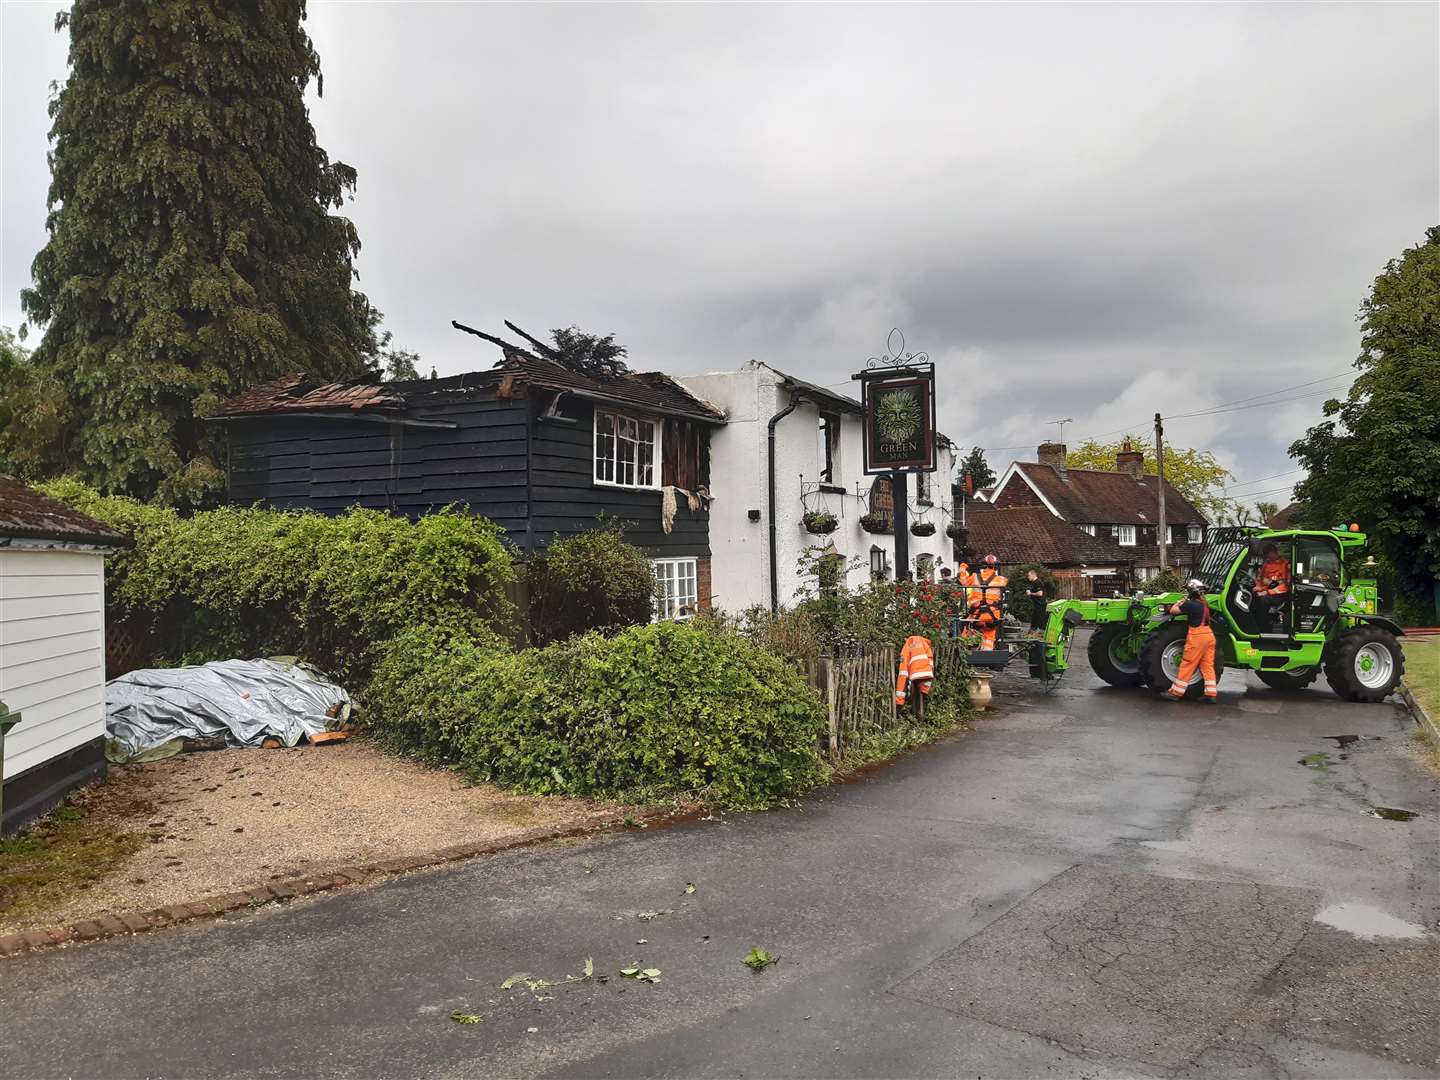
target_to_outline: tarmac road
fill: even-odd
[[[1411,722],[1396,705],[1346,705],[1324,688],[1286,696],[1227,672],[1218,707],[1159,703],[1136,691],[1113,691],[1078,669],[1049,697],[1023,678],[999,680],[996,707],[966,733],[784,811],[707,820],[501,854],[251,915],[0,961],[0,1076],[413,1076],[1115,1076],[1372,1077],[1440,1075],[1440,814],[1437,782],[1410,747]],[[756,945],[780,959],[758,975],[739,962]],[[630,963],[662,970],[654,985],[617,976]],[[557,984],[498,988],[519,970]],[[1371,816],[1375,807],[1417,812],[1410,821]],[[604,980],[578,980],[588,956]],[[484,1019],[465,1026],[450,1019],[455,1009]]]

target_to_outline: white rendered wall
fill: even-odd
[[[769,606],[768,518],[766,457],[768,420],[791,400],[776,373],[753,362],[735,372],[683,377],[679,379],[692,393],[728,411],[729,423],[713,433],[711,441],[711,486],[716,498],[710,517],[714,605],[733,612],[754,605]],[[805,548],[832,546],[853,565],[848,584],[859,588],[868,581],[871,546],[884,548],[894,578],[894,536],[865,533],[858,520],[868,509],[868,492],[873,478],[863,475],[863,426],[859,414],[841,413],[841,436],[835,483],[845,488],[847,495],[817,492],[802,499],[802,473],[807,489],[818,483],[823,453],[819,437],[819,408],[803,400],[776,427],[776,503],[778,594],[781,606],[793,606],[801,581],[797,564]],[[937,525],[935,536],[909,536],[912,573],[916,556],[930,554],[947,566],[953,564],[951,540],[944,534],[949,515],[953,452],[945,447],[937,453],[937,471],[931,475],[933,508],[918,516]],[[807,509],[831,511],[840,521],[839,529],[825,537],[805,532],[800,522]],[[914,508],[916,479],[909,480],[912,522],[918,517]],[[747,519],[750,508],[762,511],[758,523]]]
[[[12,712],[22,712],[22,719],[5,740],[3,775],[9,778],[104,735],[104,557],[101,553],[16,547],[0,549],[0,697]]]

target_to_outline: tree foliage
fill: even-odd
[[[1377,538],[1402,593],[1431,608],[1436,602],[1436,582],[1440,577],[1440,226],[1431,226],[1424,241],[1388,263],[1360,308],[1361,352],[1355,364],[1359,372],[1345,399],[1324,402],[1324,420],[1291,446],[1291,453],[1309,472],[1295,490],[1303,521],[1325,525],[1355,521]]]
[[[614,333],[602,336],[585,332],[572,325],[571,327],[551,330],[553,345],[552,353],[559,362],[584,374],[605,377],[614,377],[628,373],[630,369],[622,360],[628,353],[625,347],[616,343]]]
[[[72,471],[105,490],[188,502],[201,501],[221,483],[201,419],[218,399],[297,368],[328,379],[361,374],[374,347],[374,309],[352,286],[359,239],[350,221],[335,214],[357,182],[353,168],[331,160],[317,144],[303,96],[320,63],[302,24],[305,0],[78,0],[56,23],[70,34],[70,78],[52,102],[48,241],[32,263],[33,286],[21,294],[27,318],[45,329],[26,378],[11,397],[16,416],[4,435],[5,447],[47,471]]]
[[[1262,522],[1267,522],[1281,511],[1279,504],[1272,501],[1260,500],[1255,503],[1255,509],[1257,514]]]
[[[1233,474],[1218,462],[1212,452],[1180,447],[1168,442],[1165,447],[1165,475],[1167,480],[1210,521],[1221,521],[1235,513],[1236,501],[1223,495],[1226,483],[1234,479]],[[1102,443],[1091,439],[1069,450],[1067,454],[1067,466],[1071,468],[1114,471],[1117,454],[1127,441],[1132,449],[1145,454],[1143,467],[1146,474],[1157,474],[1153,440],[1132,435],[1112,442]]]
[[[970,475],[975,490],[992,486],[998,478],[988,463],[982,448],[977,446],[973,448],[967,456],[960,463],[957,471],[962,478],[966,475]]]
[[[420,356],[416,352],[400,349],[392,344],[393,336],[391,331],[386,330],[377,339],[375,351],[370,360],[371,366],[378,371],[383,381],[388,382],[415,380],[420,379],[419,368]]]

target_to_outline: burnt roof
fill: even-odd
[[[1003,565],[1034,563],[1050,566],[1069,566],[1100,564],[1128,564],[1134,561],[1133,554],[1108,539],[1091,536],[1039,506],[1028,506],[1000,509],[984,503],[972,503],[967,506],[966,523],[969,529],[968,547],[980,556],[994,553]]]
[[[105,546],[131,546],[132,542],[127,536],[65,504],[30,487],[12,476],[0,473],[0,538],[16,538],[67,541]]]
[[[492,369],[445,378],[379,383],[372,377],[329,383],[295,372],[252,388],[222,403],[209,417],[219,419],[288,413],[335,414],[354,412],[401,414],[409,407],[463,396],[469,392],[494,386],[507,374],[519,382],[550,391],[567,391],[592,400],[715,423],[724,423],[724,413],[698,398],[663,372],[629,373],[613,377],[588,375],[514,346],[506,346],[502,360]]]
[[[1017,469],[1067,521],[1082,523],[1107,523],[1153,525],[1158,523],[1156,475],[1147,474],[1138,479],[1125,472],[1067,468],[1064,477],[1051,465],[1028,462],[1016,462]],[[1165,484],[1167,524],[1206,524],[1208,519],[1167,480]]]

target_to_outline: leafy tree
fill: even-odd
[[[1292,445],[1290,452],[1309,472],[1295,490],[1305,521],[1328,523],[1355,521],[1376,536],[1387,561],[1395,569],[1397,589],[1413,603],[1440,609],[1440,445],[1440,226],[1431,226],[1423,242],[1388,263],[1360,310],[1362,352],[1354,364],[1359,372],[1344,400],[1328,399],[1322,408],[1325,419]]]
[[[362,374],[374,349],[373,308],[352,286],[359,239],[350,221],[333,213],[355,187],[356,173],[318,147],[303,96],[312,77],[320,81],[319,59],[302,27],[305,0],[79,0],[55,24],[70,33],[70,78],[52,102],[48,241],[33,261],[33,286],[21,294],[25,313],[46,331],[33,356],[33,371],[12,402],[17,418],[4,435],[4,445],[47,471],[72,471],[104,489],[187,502],[202,501],[222,483],[201,419],[218,399],[297,368],[327,379]]]
[[[378,370],[383,381],[390,382],[420,379],[418,364],[420,360],[419,354],[392,346],[393,333],[387,330],[380,335],[375,352],[371,359],[372,366]],[[432,369],[431,378],[435,377]]]
[[[616,343],[614,334],[601,336],[585,332],[573,325],[569,328],[552,330],[551,334],[554,345],[552,353],[558,361],[585,374],[613,377],[625,374],[630,370],[623,361],[628,349]]]
[[[967,473],[972,479],[973,486],[975,490],[992,486],[998,478],[989,465],[982,448],[977,446],[962,460],[958,468],[959,475],[963,478]]]
[[[1223,494],[1226,482],[1234,479],[1233,474],[1219,464],[1212,452],[1180,447],[1167,442],[1165,449],[1165,475],[1167,480],[1210,521],[1221,521],[1237,512],[1237,503]],[[1114,472],[1116,455],[1128,440],[1131,449],[1144,452],[1144,472],[1151,475],[1157,472],[1153,441],[1138,436],[1129,436],[1106,444],[1091,439],[1067,452],[1067,467]]]
[[[1255,506],[1256,512],[1262,522],[1267,522],[1279,512],[1280,508],[1279,504],[1275,502],[1262,500],[1256,502]]]

